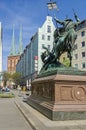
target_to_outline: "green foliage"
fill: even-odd
[[[12,78],[14,83],[17,85],[19,85],[21,81],[21,74],[17,72],[16,72],[12,74]]]
[[[4,93],[0,93],[0,98],[12,98],[16,96],[14,94],[10,92],[11,93],[7,92],[2,92]]]
[[[70,63],[69,59],[67,58],[65,58],[62,63],[63,64],[68,67],[69,67]]]
[[[13,81],[16,85],[20,84],[21,80],[21,74],[16,72],[12,74],[8,73],[9,72],[4,72],[3,74],[4,86],[6,86],[7,81]]]
[[[6,86],[6,82],[11,78],[11,74],[5,71],[3,74],[4,86]]]

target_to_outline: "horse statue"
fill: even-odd
[[[55,59],[58,59],[59,61],[60,56],[65,52],[69,53],[68,54],[68,56],[70,61],[70,65],[71,67],[72,55],[72,49],[73,51],[75,41],[77,36],[76,33],[76,29],[77,27],[80,23],[80,21],[76,15],[75,16],[77,22],[73,22],[73,20],[71,19],[67,19],[63,21],[60,20],[55,17],[54,20],[58,23],[62,25],[63,25],[63,27],[57,28],[54,33],[54,44],[53,48],[55,55]]]
[[[72,56],[72,49],[73,51],[75,41],[77,36],[76,34],[76,30],[77,26],[81,23],[76,14],[74,14],[76,21],[77,22],[73,22],[73,20],[71,19],[67,19],[63,21],[60,20],[55,17],[54,18],[55,21],[61,25],[63,26],[55,29],[57,30],[54,31],[54,37],[53,48],[51,52],[45,47],[43,48],[46,50],[43,54],[42,52],[41,58],[44,63],[43,67],[42,68],[42,69],[47,70],[47,67],[48,69],[49,65],[52,65],[56,67],[56,66],[60,65],[59,59],[61,55],[65,52],[67,52],[70,62],[70,66],[71,66]]]
[[[47,69],[50,63],[51,64],[54,62],[54,66],[55,64],[55,60],[54,60],[55,58],[54,52],[50,51],[52,52],[49,51],[47,47],[43,46],[45,47],[42,48],[46,50],[42,53],[41,57],[42,61],[44,64],[42,68],[42,70],[47,70]]]

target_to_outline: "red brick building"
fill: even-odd
[[[23,28],[20,28],[20,34],[19,41],[18,52],[16,52],[15,46],[15,42],[14,31],[14,27],[13,29],[12,41],[12,45],[10,53],[7,60],[7,71],[10,73],[15,73],[16,71],[16,63],[17,65],[19,58],[20,60],[20,57],[23,52],[22,39],[22,30],[21,29]]]
[[[20,60],[20,55],[17,55],[13,56],[8,56],[7,67],[7,71],[10,73],[15,73],[16,71],[16,63],[17,65],[19,58]]]

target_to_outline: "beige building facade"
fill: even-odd
[[[75,67],[80,70],[86,71],[86,20],[82,21],[82,23],[78,26],[77,31],[77,38],[75,42],[75,45],[73,53],[72,66],[73,67]]]

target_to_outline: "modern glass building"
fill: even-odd
[[[23,82],[26,84],[30,82],[31,82],[31,79],[32,81],[38,72],[39,74],[40,68],[41,70],[42,64],[43,64],[41,60],[41,56],[42,52],[46,51],[43,48],[43,46],[47,47],[50,51],[52,49],[53,45],[53,39],[54,41],[53,35],[55,28],[53,21],[51,16],[47,16],[45,21],[41,27],[39,28],[38,29],[37,33],[31,37],[30,42],[26,47],[23,52],[23,53],[20,58],[20,59],[17,64],[16,69],[16,71],[21,73],[22,74],[22,78],[25,80]]]

